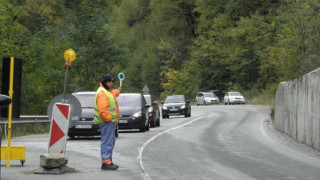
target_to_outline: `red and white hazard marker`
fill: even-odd
[[[68,128],[70,113],[70,104],[60,103],[55,103],[52,110],[51,122],[50,133],[49,144],[48,153],[63,153],[64,155],[66,148],[66,142],[67,138]]]

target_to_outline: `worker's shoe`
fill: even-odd
[[[117,167],[118,170],[119,166],[115,164],[111,163],[111,165],[113,165]]]
[[[114,170],[118,169],[119,166],[113,164],[107,165],[109,164],[102,164],[101,169],[102,170]]]

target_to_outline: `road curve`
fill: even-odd
[[[319,179],[320,160],[319,156],[319,152],[292,140],[274,129],[270,122],[269,109],[261,106],[203,106],[193,107],[193,119],[200,119],[157,137],[144,148],[143,162],[145,173],[149,179],[243,179],[247,180],[256,179]],[[172,121],[177,120],[173,117]]]
[[[248,180],[255,179],[259,180],[270,179],[319,179],[320,159],[319,152],[284,135],[275,130],[269,117],[270,111],[267,107],[246,105],[234,105],[230,106],[218,105],[210,106],[192,106],[192,117],[188,118],[178,116],[167,119],[161,119],[161,127],[151,128],[149,132],[142,133],[134,130],[121,131],[116,142],[113,159],[121,167],[116,171],[100,171],[100,137],[81,138],[67,141],[67,150],[68,166],[75,168],[78,172],[59,175],[38,175],[31,173],[35,170],[40,168],[39,156],[47,152],[48,142],[48,134],[19,137],[12,140],[12,145],[26,145],[26,162],[24,166],[20,166],[20,161],[11,161],[11,167],[5,167],[6,161],[1,160],[1,180],[33,180],[52,179],[69,180],[106,179],[129,180],[154,179],[241,179]],[[3,140],[2,144],[7,144]]]

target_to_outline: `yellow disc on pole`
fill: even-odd
[[[65,60],[69,60],[68,59],[71,61],[74,61],[76,57],[76,54],[74,50],[73,49],[69,49],[65,51],[64,56]]]

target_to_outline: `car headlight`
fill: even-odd
[[[163,106],[163,110],[167,110],[167,107],[165,106]]]
[[[187,106],[184,105],[180,106],[180,109],[185,109],[186,107]]]
[[[133,117],[138,118],[136,117],[141,117],[142,115],[142,111],[140,111],[136,112],[134,115],[133,113]]]

